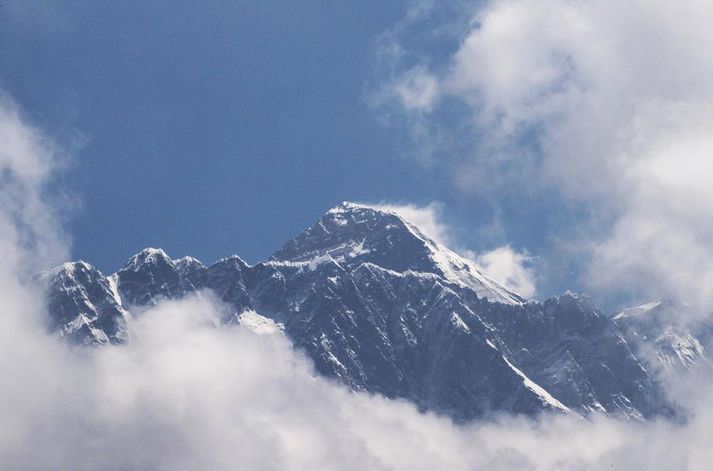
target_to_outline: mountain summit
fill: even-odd
[[[569,293],[542,302],[528,301],[485,276],[474,262],[462,258],[395,213],[352,203],[344,203],[326,212],[318,222],[287,243],[267,261],[251,266],[235,255],[208,266],[189,256],[175,261],[159,249],[147,249],[132,257],[122,269],[107,277],[87,264],[67,264],[35,277],[46,289],[50,316],[49,328],[72,342],[98,345],[131,341],[132,318],[163,299],[176,299],[201,290],[212,290],[228,307],[224,324],[239,324],[263,332],[283,333],[313,360],[317,371],[352,388],[410,400],[423,410],[438,411],[462,422],[500,412],[535,415],[547,410],[586,415],[596,411],[639,420],[671,412],[659,387],[627,343],[615,322],[604,315],[585,297]]]
[[[425,236],[422,231],[396,213],[349,202],[344,203],[329,210],[317,223],[289,242],[272,256],[273,260],[307,263],[317,263],[329,259],[349,267],[355,267],[362,263],[372,263],[383,268],[399,272],[409,271],[435,274],[450,282],[474,290],[479,297],[502,303],[517,304],[524,302],[524,298],[485,275],[475,263],[458,255],[441,244]]]

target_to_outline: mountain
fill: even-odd
[[[130,314],[125,308],[117,289],[115,278],[107,278],[100,271],[83,261],[66,263],[48,272],[40,273],[34,280],[44,286],[48,294],[47,299],[48,312],[50,313],[49,328],[53,331],[75,343],[90,345],[110,344],[122,344],[130,338]]]
[[[625,309],[611,317],[640,357],[650,365],[650,369],[659,371],[688,370],[699,367],[713,369],[709,352],[713,333],[709,325],[692,322],[683,323],[680,319],[695,319],[689,308],[671,300],[661,300]]]
[[[352,388],[412,401],[421,409],[447,414],[461,422],[502,412],[535,415],[547,410],[586,415],[598,411],[617,416],[641,419],[672,413],[659,386],[632,349],[615,321],[602,314],[587,297],[569,293],[540,302],[529,301],[486,276],[475,264],[425,236],[422,231],[392,212],[345,202],[325,213],[319,221],[290,241],[267,261],[251,266],[235,255],[207,266],[190,257],[174,260],[160,249],[146,249],[131,258],[119,271],[107,277],[84,262],[64,265],[35,278],[46,288],[52,330],[72,341],[87,344],[130,342],[132,316],[164,299],[176,299],[201,290],[212,290],[229,308],[223,322],[266,332],[282,332],[313,360],[317,371]]]
[[[327,212],[319,222],[289,242],[271,258],[276,261],[315,264],[331,259],[353,269],[363,263],[371,263],[386,269],[401,273],[409,271],[435,274],[447,281],[473,290],[482,298],[509,304],[519,304],[525,301],[522,297],[486,276],[475,263],[459,256],[442,245],[428,238],[417,228],[394,213],[376,210],[367,206],[345,202]]]

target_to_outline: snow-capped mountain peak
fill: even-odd
[[[314,262],[330,260],[352,266],[367,262],[401,273],[408,271],[427,273],[434,273],[463,288],[471,289],[481,298],[508,304],[521,304],[524,298],[487,276],[475,262],[459,255],[441,243],[426,236],[422,230],[395,212],[361,204],[344,202],[325,213],[317,223],[289,242],[273,256],[273,260],[291,262]]]
[[[148,247],[133,256],[127,261],[122,270],[127,270],[136,271],[147,265],[165,265],[174,266],[173,260],[161,249]]]

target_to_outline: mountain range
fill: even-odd
[[[474,262],[456,254],[393,212],[347,202],[329,210],[312,226],[288,242],[269,259],[253,266],[234,255],[207,266],[191,256],[173,260],[163,250],[148,248],[130,258],[122,268],[108,276],[84,261],[70,262],[33,277],[45,292],[49,315],[48,329],[70,342],[90,346],[132,342],[134,317],[165,299],[177,299],[209,290],[228,307],[221,323],[227,326],[238,324],[258,332],[285,336],[312,360],[318,373],[354,389],[412,401],[422,410],[435,411],[462,422],[502,413],[536,415],[548,411],[586,416],[596,412],[639,420],[675,414],[656,373],[666,367],[688,368],[708,362],[704,346],[710,338],[674,325],[668,312],[675,309],[663,303],[640,306],[607,317],[586,296],[568,293],[542,301],[528,300],[487,276]]]

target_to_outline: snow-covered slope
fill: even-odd
[[[116,273],[107,278],[90,268],[91,277],[68,277],[66,269],[40,276],[48,289],[53,330],[77,333],[70,337],[77,342],[101,343],[102,333],[114,343],[125,342],[130,330],[104,326],[102,319],[114,319],[116,325],[130,325],[129,310],[135,314],[163,299],[177,299],[199,290],[210,290],[229,307],[224,324],[240,324],[260,334],[284,334],[313,360],[317,371],[350,387],[412,401],[422,409],[437,411],[462,421],[501,412],[533,415],[546,411],[587,414],[596,411],[638,419],[671,412],[655,380],[649,376],[612,320],[601,314],[586,297],[569,294],[542,302],[528,301],[485,276],[475,264],[424,236],[420,230],[393,213],[345,202],[327,212],[317,223],[290,241],[269,260],[252,266],[234,255],[207,266],[189,256],[175,261],[160,249],[146,249],[133,257]],[[86,318],[95,331],[77,327]]]
[[[612,316],[612,320],[618,325],[629,342],[633,346],[643,359],[647,360],[655,369],[690,369],[697,366],[713,368],[704,345],[710,335],[705,327],[694,323],[684,324],[679,319],[696,318],[686,313],[687,307],[668,300],[661,300],[625,309]]]

